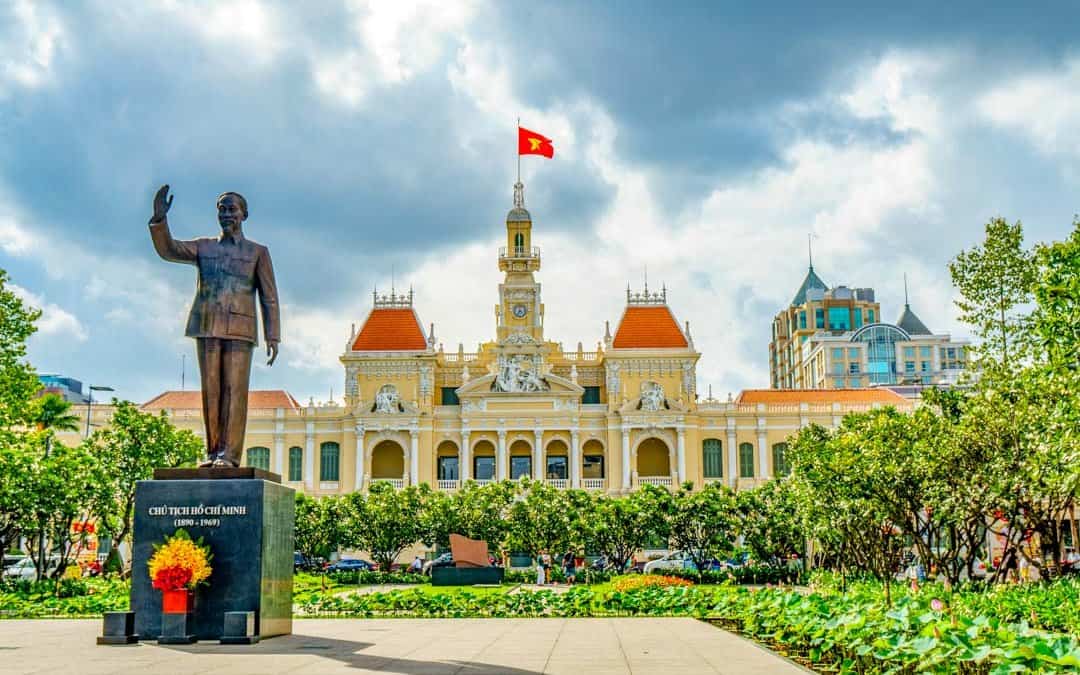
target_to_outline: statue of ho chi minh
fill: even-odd
[[[160,257],[168,261],[195,265],[198,269],[197,291],[189,314],[186,335],[195,339],[201,378],[202,403],[207,445],[207,459],[201,466],[238,467],[242,454],[248,405],[248,392],[252,351],[257,342],[255,295],[259,296],[269,366],[276,360],[280,338],[280,318],[277,290],[268,248],[243,237],[242,224],[248,217],[247,203],[243,196],[234,192],[224,192],[217,200],[218,219],[221,229],[220,237],[182,241],[172,238],[166,216],[172,202],[167,184],[156,192],[149,227],[154,246]]]

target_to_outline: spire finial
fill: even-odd
[[[648,282],[647,263],[644,266],[644,292],[648,295]]]
[[[520,179],[514,185],[513,202],[514,208],[524,208],[524,194],[523,192],[524,186]]]
[[[808,247],[809,269],[811,270],[813,269],[812,252],[812,242],[813,232],[808,233]]]
[[[908,288],[906,271],[903,275],[904,283],[905,307],[908,308],[909,306]]]

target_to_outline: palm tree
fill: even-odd
[[[55,393],[48,393],[33,402],[31,421],[37,426],[38,430],[46,432],[45,437],[45,458],[50,455],[54,431],[78,431],[80,424],[80,418],[71,412],[72,404]],[[45,536],[44,526],[40,533],[37,577],[39,581],[43,579],[46,571]]]
[[[36,425],[39,431],[78,431],[81,419],[75,414],[71,413],[72,404],[55,393],[48,393],[36,400],[33,405],[32,420]],[[50,447],[47,441],[47,446],[46,456]]]

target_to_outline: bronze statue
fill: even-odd
[[[219,237],[180,241],[171,236],[166,216],[172,202],[167,184],[156,192],[149,228],[156,251],[163,260],[197,265],[198,269],[197,291],[188,319],[186,335],[195,339],[201,378],[202,403],[207,446],[207,460],[200,466],[237,467],[242,456],[247,413],[249,378],[253,347],[257,344],[255,293],[259,294],[269,366],[276,360],[280,338],[280,314],[275,279],[268,249],[244,237],[241,226],[248,216],[246,199],[236,192],[225,192],[217,199],[218,219],[222,232]]]

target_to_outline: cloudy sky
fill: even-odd
[[[567,347],[593,348],[624,305],[626,284],[665,285],[679,321],[688,320],[700,352],[699,388],[720,394],[766,385],[770,317],[790,300],[805,274],[807,234],[813,233],[815,267],[827,283],[875,287],[887,319],[900,315],[906,270],[914,309],[932,329],[961,335],[945,264],[956,252],[977,242],[988,217],[1022,219],[1030,240],[1061,239],[1069,231],[1080,186],[1080,11],[1074,3],[893,3],[877,11],[862,1],[809,10],[805,2],[759,10],[743,3],[374,1],[292,2],[143,0],[87,2],[0,0],[0,263],[24,297],[45,311],[30,354],[39,371],[64,373],[141,401],[180,384],[181,356],[187,354],[188,385],[198,380],[183,323],[194,287],[194,269],[158,260],[145,229],[155,188],[167,181],[176,196],[169,220],[177,237],[215,234],[214,198],[225,189],[241,191],[251,204],[245,233],[272,250],[283,303],[283,352],[274,368],[254,367],[253,388],[286,388],[303,400],[342,392],[343,373],[337,361],[351,328],[370,308],[372,287],[414,286],[418,311],[449,350],[491,339],[499,276],[496,259],[515,173],[515,119],[555,140],[555,160],[527,156],[522,164],[535,241],[543,250],[547,334]]]

